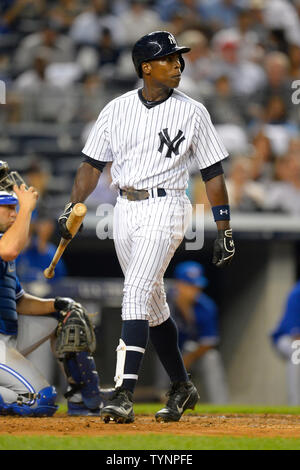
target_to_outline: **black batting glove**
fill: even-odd
[[[65,205],[64,212],[59,216],[58,221],[59,228],[60,234],[62,237],[69,240],[73,238],[71,234],[67,228],[66,224],[68,219],[75,204],[71,202]]]
[[[218,267],[222,267],[230,264],[235,253],[235,247],[234,242],[232,236],[232,229],[228,229],[226,230],[218,230],[218,236],[214,243],[213,254],[213,258],[212,262]]]
[[[72,298],[64,297],[56,297],[54,301],[54,307],[56,311],[63,314],[71,310],[72,306],[76,303]]]

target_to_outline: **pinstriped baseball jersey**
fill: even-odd
[[[191,164],[196,162],[200,170],[204,169],[225,158],[228,154],[213,125],[208,112],[202,104],[192,99],[180,91],[171,90],[169,97],[154,106],[148,106],[140,90],[133,90],[111,101],[101,112],[88,137],[83,153],[99,161],[112,161],[111,173],[113,185],[120,188],[133,187],[137,189],[149,189],[159,187],[167,189],[186,189],[188,185],[188,169]]]

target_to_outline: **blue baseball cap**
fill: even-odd
[[[18,204],[18,200],[15,193],[11,193],[7,191],[0,191],[0,205],[16,205]]]
[[[175,269],[174,274],[175,279],[203,288],[207,286],[208,282],[207,278],[204,275],[204,270],[203,266],[199,263],[194,261],[185,261],[177,265]]]

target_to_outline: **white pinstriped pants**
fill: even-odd
[[[183,238],[192,214],[192,206],[184,191],[178,191],[176,196],[155,197],[142,201],[130,201],[119,196],[114,211],[113,233],[117,256],[125,278],[123,291],[122,314],[122,320],[148,320],[150,327],[157,326],[167,320],[170,314],[169,308],[166,301],[166,296],[164,288],[163,277],[170,261]]]

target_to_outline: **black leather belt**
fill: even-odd
[[[143,189],[141,190],[137,190],[133,188],[128,188],[126,189],[119,189],[120,196],[126,198],[131,201],[147,200],[150,197],[165,197],[166,195],[166,191],[162,188],[156,188],[148,190]]]

